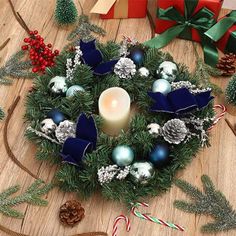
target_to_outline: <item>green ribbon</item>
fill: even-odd
[[[144,43],[146,46],[157,48],[161,48],[167,45],[175,38],[179,36],[183,36],[183,34],[185,38],[191,39],[191,29],[193,28],[198,31],[201,38],[201,42],[204,52],[204,57],[206,63],[212,66],[216,66],[218,59],[218,52],[215,46],[213,45],[211,40],[203,34],[217,22],[214,18],[214,13],[205,7],[198,11],[197,13],[193,14],[195,9],[198,4],[198,0],[194,0],[190,1],[189,0],[185,0],[185,12],[184,16],[174,7],[170,7],[166,9],[159,8],[157,14],[158,18],[165,20],[178,22],[177,24],[170,28],[160,35]]]
[[[216,42],[222,38],[225,34],[236,22],[236,10],[234,10],[224,18],[221,20],[207,31],[204,34],[211,39]]]

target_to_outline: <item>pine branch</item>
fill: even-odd
[[[0,109],[0,120],[2,120],[3,119],[5,115],[3,110],[2,109],[1,107]]]
[[[5,215],[10,217],[19,218],[23,218],[24,215],[20,212],[11,208],[13,207],[20,204],[25,203],[41,206],[46,206],[48,202],[45,200],[41,199],[41,195],[42,196],[46,194],[52,189],[53,185],[51,184],[43,184],[43,180],[36,180],[24,193],[15,197],[9,198],[11,195],[19,191],[21,187],[17,185],[9,188],[1,193],[0,194],[0,212]]]
[[[197,51],[196,46],[197,45],[193,44],[196,57],[196,66],[195,70],[193,74],[194,79],[196,79],[200,86],[201,85],[203,87],[210,87],[215,94],[220,94],[222,93],[222,89],[215,84],[211,82],[211,77],[218,77],[222,75],[222,73],[216,68],[214,68],[206,64],[202,58],[201,59]]]
[[[96,25],[90,23],[88,16],[84,15],[80,15],[78,20],[78,24],[76,28],[69,34],[68,39],[69,41],[76,40],[77,36],[80,39],[87,41],[94,39],[94,36],[91,34],[94,33],[103,36],[107,33],[100,27]]]
[[[28,71],[31,67],[32,66],[30,61],[22,61],[23,57],[25,56],[25,52],[21,51],[20,51],[11,56],[10,58],[5,64],[4,66],[0,68],[0,84],[3,84],[8,85],[12,83],[12,80],[8,78],[10,77],[17,78],[32,78],[34,74]]]
[[[204,214],[212,216],[216,220],[213,222],[205,225],[201,227],[201,231],[205,233],[213,233],[221,231],[226,231],[232,229],[236,229],[236,212],[232,208],[229,202],[226,198],[221,192],[216,190],[211,180],[207,175],[203,175],[201,179],[202,180],[204,192],[201,191],[185,181],[181,180],[177,180],[175,183],[180,189],[190,196],[194,203],[190,203],[183,201],[178,201],[180,200],[174,202],[175,207],[186,212],[198,214]]]

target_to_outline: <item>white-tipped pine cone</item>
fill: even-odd
[[[114,73],[120,77],[125,79],[130,78],[136,73],[136,66],[132,60],[131,59],[122,57],[116,64],[114,68]]]
[[[72,122],[68,120],[64,120],[66,121],[61,122],[57,128],[56,127],[55,133],[56,137],[60,143],[64,143],[67,138],[70,137],[75,137],[76,130],[76,126],[75,123]]]

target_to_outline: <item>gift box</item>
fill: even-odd
[[[185,24],[189,26],[185,30],[178,35],[178,37],[194,41],[201,42],[201,37],[199,33],[198,23],[199,25],[204,17],[208,17],[208,22],[202,21],[205,25],[205,26],[201,28],[206,28],[205,31],[207,30],[207,27],[211,27],[217,19],[219,15],[221,8],[222,8],[223,0],[157,0],[157,16],[155,21],[156,27],[156,33],[161,34],[167,30],[179,24]],[[167,8],[169,10],[167,13]]]
[[[142,18],[146,17],[147,9],[147,4],[148,0],[98,0],[98,1],[95,5],[91,11],[91,13],[96,13],[101,14],[101,18],[104,19],[125,18]]]

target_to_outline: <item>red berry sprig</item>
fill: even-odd
[[[52,44],[50,43],[46,45],[43,38],[39,35],[37,30],[33,31],[30,31],[30,37],[24,39],[24,43],[26,43],[26,44],[22,46],[22,50],[28,50],[29,52],[30,59],[32,62],[33,67],[32,70],[35,73],[39,72],[43,72],[44,73],[47,67],[53,67],[55,64],[55,57],[59,55],[59,51],[57,50],[52,51]]]

